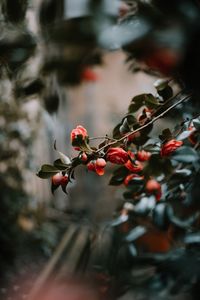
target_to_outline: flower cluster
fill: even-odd
[[[156,145],[157,148],[155,152],[155,146],[149,148],[149,146],[137,147],[132,146],[133,142],[125,136],[121,143],[113,142],[112,139],[105,140],[103,148],[97,148],[89,146],[90,140],[87,130],[83,126],[79,125],[71,131],[71,143],[75,150],[79,151],[78,156],[70,159],[59,151],[60,157],[61,158],[55,161],[54,166],[44,165],[38,175],[43,178],[48,178],[52,173],[52,192],[60,186],[65,193],[66,187],[73,177],[74,169],[79,165],[85,165],[88,171],[91,171],[100,176],[104,175],[106,166],[109,163],[119,166],[119,177],[116,169],[115,174],[112,178],[110,183],[115,185],[124,184],[129,190],[133,199],[145,195],[154,195],[156,200],[159,201],[162,197],[162,184],[156,175],[152,177],[154,171],[151,175],[149,171],[152,167],[156,169],[156,165],[153,166],[154,163],[161,164],[176,152],[183,145],[183,141],[171,138],[159,145]],[[194,129],[188,136],[189,141],[194,131]],[[48,168],[50,168],[50,173],[48,173]],[[131,132],[128,137],[132,135]],[[157,162],[154,161],[156,157]],[[189,127],[188,132],[191,130]]]

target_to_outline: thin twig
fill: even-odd
[[[106,148],[115,144],[123,141],[127,138],[133,134],[134,134],[146,128],[155,122],[159,119],[163,117],[165,115],[175,107],[182,103],[183,102],[191,97],[191,93],[190,95],[188,95],[184,98],[181,99],[172,105],[164,111],[144,125],[136,129],[135,130],[128,133],[121,138],[113,142],[109,143],[108,144],[103,146],[97,150],[96,149],[96,153],[98,153],[105,149]]]
[[[117,141],[117,140],[108,136],[99,136],[97,137],[89,137],[89,140],[93,140],[104,139],[110,140]]]

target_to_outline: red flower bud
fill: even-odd
[[[63,175],[65,176],[62,176],[61,182],[61,186],[65,187],[68,183],[69,181],[69,179],[67,175]]]
[[[64,189],[66,187],[69,181],[69,179],[67,175],[63,175],[60,173],[58,173],[52,177],[52,183],[54,187],[57,187],[61,185]]]
[[[133,162],[130,161],[132,160],[128,160],[125,165],[126,168],[132,172],[138,172],[142,171],[143,167],[143,165],[138,161],[137,160]]]
[[[144,179],[144,176],[140,176],[137,174],[131,174],[127,175],[124,181],[124,183],[127,187],[128,186],[130,181],[135,178],[142,179],[140,180]]]
[[[146,189],[148,193],[151,193],[155,194],[156,199],[157,201],[160,200],[162,194],[161,193],[161,186],[155,179],[151,179],[147,181],[146,185]]]
[[[140,150],[142,151],[138,151],[137,154],[137,159],[142,162],[147,161],[150,159],[151,155],[151,153],[144,150]]]
[[[89,68],[86,68],[82,71],[81,76],[81,80],[90,82],[94,82],[98,80],[99,78],[98,76],[93,70]]]
[[[71,135],[71,139],[72,143],[79,135],[83,140],[88,136],[87,131],[83,126],[79,125],[74,129],[72,130]]]
[[[175,150],[181,146],[182,146],[183,142],[181,141],[173,140],[171,140],[169,141],[162,146],[161,150],[160,154],[161,152],[161,156],[167,156],[174,152]]]
[[[127,152],[121,148],[119,147],[115,147],[117,148],[109,148],[106,154],[106,159],[110,162],[116,164],[122,165],[126,163],[128,161],[129,157]]]
[[[80,159],[82,162],[86,162],[88,158],[86,153],[84,151],[82,154],[81,152]]]
[[[106,165],[106,161],[102,158],[98,158],[97,160],[93,160],[88,163],[87,166],[88,170],[91,171],[95,172],[100,176],[104,175],[105,171],[104,168]]]
[[[103,168],[106,166],[106,162],[105,159],[101,158],[98,158],[96,161],[96,167]]]
[[[52,184],[55,186],[59,186],[61,184],[63,175],[60,173],[58,173],[54,175],[51,179],[52,180]]]
[[[84,142],[85,141],[88,139],[88,135],[87,131],[83,126],[79,125],[76,128],[71,131],[71,139],[72,145],[73,145],[75,150],[80,151],[80,147]]]
[[[95,171],[95,161],[93,160],[91,160],[87,165],[88,170],[91,171]]]
[[[95,170],[97,174],[101,176],[104,175],[105,171],[104,168],[106,165],[106,161],[102,158],[98,158],[96,161],[95,166]]]

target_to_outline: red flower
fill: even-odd
[[[88,135],[87,131],[83,126],[79,125],[76,128],[71,131],[71,140],[73,144],[73,141],[77,139],[79,137],[83,139],[81,140],[87,139],[85,138],[89,136]]]
[[[167,156],[174,152],[175,150],[181,146],[182,146],[183,142],[182,141],[178,141],[173,139],[174,140],[171,140],[164,144],[161,149],[161,156]]]
[[[71,131],[71,139],[72,145],[73,145],[75,150],[79,151],[81,150],[81,146],[82,146],[86,143],[88,139],[88,135],[87,131],[83,126],[79,125],[76,128]]]
[[[151,155],[151,153],[144,150],[140,150],[142,151],[138,151],[137,154],[137,159],[142,162],[147,161],[150,159]]]
[[[98,80],[99,78],[98,76],[93,70],[89,68],[86,68],[82,71],[81,76],[81,80],[90,82],[94,82]]]
[[[141,180],[145,177],[141,176],[137,175],[139,174],[131,174],[127,175],[124,181],[124,183],[127,187],[128,186],[130,181],[135,178],[141,179]]]
[[[98,158],[97,160],[93,160],[88,163],[87,166],[88,170],[91,171],[95,172],[100,176],[104,175],[105,171],[104,169],[106,165],[106,161],[102,158]]]
[[[155,196],[157,201],[160,200],[162,194],[161,191],[161,186],[155,179],[151,179],[147,181],[146,185],[146,189],[148,193],[155,194]]]
[[[136,160],[133,162],[130,160],[128,160],[125,165],[126,168],[132,172],[138,172],[142,171],[143,167],[143,166],[140,162]]]
[[[122,165],[126,163],[128,161],[129,157],[127,152],[121,148],[119,147],[115,147],[117,148],[109,148],[106,154],[106,159],[110,162],[116,164]]]

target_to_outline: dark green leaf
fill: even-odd
[[[145,103],[147,107],[151,109],[156,108],[160,105],[157,99],[151,94],[145,94]]]
[[[129,172],[127,169],[128,168],[122,167],[119,168],[114,171],[114,174],[111,179],[109,183],[109,185],[112,185],[117,186],[123,183],[123,182],[125,178]]]
[[[122,136],[120,132],[120,128],[121,124],[118,124],[113,130],[113,137],[114,139],[118,139]]]
[[[132,242],[134,241],[146,233],[146,228],[142,226],[138,226],[136,227],[129,232],[125,238],[126,241],[128,242]]]
[[[137,120],[134,115],[130,114],[127,114],[125,118],[122,120],[126,119],[129,126],[133,126],[133,125],[137,124]]]
[[[172,137],[173,137],[171,132],[169,128],[167,128],[163,130],[161,135],[159,135],[159,138],[163,141],[172,139]]]
[[[129,124],[127,119],[126,117],[123,121],[122,125],[120,126],[119,130],[121,134],[124,134],[130,131],[130,129]]]
[[[60,172],[60,170],[54,166],[46,164],[42,166],[40,171],[37,174],[38,177],[45,179],[50,178],[54,175]]]
[[[196,151],[192,148],[188,146],[182,146],[182,147],[176,150],[172,156],[173,159],[179,162],[181,162],[190,163],[195,162],[199,160],[199,157]]]
[[[142,95],[138,95],[136,96],[132,99],[128,109],[129,113],[133,113],[140,109],[141,107],[145,105],[145,95],[147,94],[140,94]]]
[[[66,169],[70,166],[66,164],[61,161],[61,159],[58,159],[54,161],[54,166],[58,169],[62,171],[66,170]]]
[[[148,141],[149,137],[149,136],[143,134],[143,135],[138,136],[140,137],[135,137],[133,141],[133,145],[134,144],[138,146],[142,146],[143,145]]]

